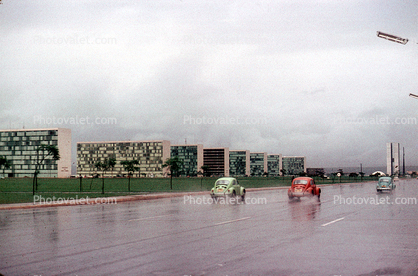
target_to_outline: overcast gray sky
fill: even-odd
[[[418,94],[418,4],[415,0],[405,1],[296,1],[190,1],[186,0],[148,1],[59,1],[55,0],[29,1],[3,0],[0,6],[0,89],[1,96],[0,129],[19,128],[65,127],[72,129],[73,143],[81,141],[168,139],[172,144],[201,143],[208,147],[221,146],[237,149],[306,156],[308,167],[363,166],[386,165],[386,142],[398,142],[405,148],[407,165],[418,165],[418,100],[408,97],[409,93]],[[410,39],[406,46],[376,37],[377,30]]]

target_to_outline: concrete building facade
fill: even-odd
[[[163,177],[167,176],[168,169],[162,167],[165,161],[170,158],[170,142],[166,140],[158,140],[154,141],[120,141],[98,142],[77,142],[77,174],[83,176],[91,176],[101,172],[94,167],[97,162],[103,162],[106,158],[116,158],[116,164],[113,170],[106,171],[104,177],[110,177],[118,175],[126,175],[129,173],[123,169],[123,165],[121,165],[121,161],[139,160],[139,172],[134,173],[142,177]]]
[[[250,169],[250,154],[249,150],[232,150],[234,151],[229,151],[229,166],[230,166],[229,170],[230,176],[248,176],[251,174]]]
[[[201,167],[203,166],[203,144],[196,144],[194,145],[171,145],[171,158],[178,156],[181,161],[182,159],[183,165],[179,175],[183,176],[196,176],[202,171]]]
[[[0,156],[4,156],[11,164],[10,168],[5,170],[5,175],[9,177],[33,177],[38,157],[37,150],[40,145],[54,145],[58,148],[60,156],[60,160],[54,160],[49,157],[43,161],[38,169],[39,173],[38,177],[57,177],[61,178],[70,177],[71,173],[71,130],[64,128],[48,128],[46,129],[28,129],[6,130],[0,130]]]
[[[387,174],[390,175],[395,175],[400,173],[400,148],[400,144],[398,143],[387,143]]]
[[[303,172],[306,172],[306,158],[303,156],[283,156],[282,159],[282,166],[285,173],[285,175],[298,175]]]
[[[280,154],[271,154],[267,155],[267,167],[268,175],[271,176],[275,177],[280,176],[283,174],[281,173],[282,167],[282,155]]]
[[[267,161],[267,153],[265,152],[253,152],[251,153],[250,154],[250,166],[251,176],[261,176],[268,172]]]
[[[207,167],[206,174],[210,176],[229,176],[229,148],[218,147],[220,148],[203,148],[204,157],[203,164]]]

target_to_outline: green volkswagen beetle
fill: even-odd
[[[232,197],[240,196],[243,201],[245,198],[246,191],[244,187],[240,186],[236,178],[230,177],[223,177],[218,179],[217,179],[213,188],[212,188],[210,193],[212,198],[223,197],[229,196]]]
[[[376,183],[376,188],[377,192],[387,191],[391,191],[396,188],[396,184],[395,186],[393,179],[390,177],[380,177],[377,184]]]

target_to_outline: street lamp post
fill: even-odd
[[[417,95],[410,93],[409,96],[414,98],[417,99],[418,99],[418,95]]]
[[[377,36],[381,38],[386,39],[390,41],[399,43],[405,45],[409,40],[405,38],[397,37],[399,36],[392,35],[378,31],[377,32]]]
[[[399,43],[404,45],[409,41],[407,38],[403,38],[393,35],[385,33],[378,31],[377,32],[377,36],[380,38],[386,39],[390,41]],[[417,99],[418,99],[418,95],[417,95],[410,93],[409,96],[414,98]]]

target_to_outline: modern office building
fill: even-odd
[[[387,174],[390,175],[395,175],[400,173],[400,144],[398,143],[387,143]]]
[[[63,128],[49,128],[45,129],[29,129],[7,130],[0,130],[0,156],[4,156],[11,164],[10,168],[5,170],[5,176],[12,177],[33,177],[37,163],[39,159],[37,150],[40,145],[54,145],[58,148],[60,156],[60,160],[54,160],[48,157],[40,164],[38,177],[60,177],[58,178],[70,177],[71,173],[71,130]]]
[[[283,156],[282,159],[283,164],[282,167],[284,171],[285,175],[298,175],[303,172],[305,172],[306,166],[306,158],[303,156]]]
[[[324,168],[306,168],[306,172],[307,176],[311,177],[314,176],[321,176],[325,175],[325,171]]]
[[[206,168],[206,174],[210,176],[229,176],[229,148],[218,147],[220,148],[204,148],[203,150],[204,158],[203,163]]]
[[[282,174],[281,169],[282,171],[282,155],[280,154],[270,154],[268,155],[267,156],[267,167],[268,175],[271,176],[275,177],[277,176],[281,176]]]
[[[120,161],[139,160],[139,172],[134,173],[142,177],[163,177],[167,176],[168,168],[163,168],[162,166],[166,160],[170,158],[170,142],[166,140],[158,140],[156,141],[120,141],[98,142],[77,142],[77,174],[83,176],[91,176],[101,172],[96,169],[95,164],[98,162],[102,162],[107,158],[116,158],[116,164],[113,170],[105,171],[105,177],[110,177],[118,175],[128,175]]]
[[[253,152],[251,153],[250,154],[250,171],[251,176],[263,176],[266,172],[267,174],[267,153],[265,152]]]
[[[251,172],[250,171],[250,154],[249,150],[232,150],[234,151],[229,151],[229,174],[232,176],[249,176]]]
[[[180,176],[198,176],[199,171],[203,173],[201,168],[203,165],[203,144],[195,144],[193,145],[171,145],[171,158],[177,156],[183,163],[182,168],[180,172]]]

